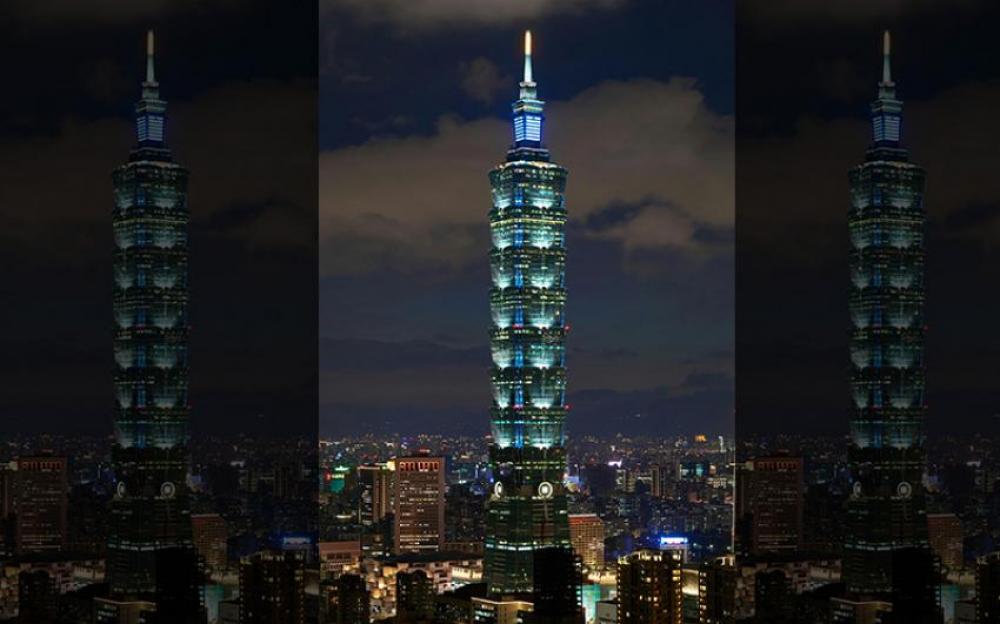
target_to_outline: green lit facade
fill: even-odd
[[[189,469],[188,432],[188,344],[187,231],[189,218],[186,197],[188,171],[174,161],[165,141],[165,102],[160,98],[153,65],[153,40],[149,34],[146,77],[135,111],[137,141],[126,163],[113,171],[114,199],[114,382],[116,397],[112,459],[117,482],[111,505],[107,574],[112,596],[123,599],[154,599],[168,579],[156,579],[157,564],[179,552],[193,552],[187,481]]]
[[[490,172],[493,207],[489,216],[493,243],[490,259],[493,286],[490,291],[493,406],[491,410],[492,443],[488,454],[494,479],[487,506],[487,526],[484,577],[492,594],[505,594],[532,591],[534,550],[548,546],[570,546],[566,498],[563,484],[566,462],[564,426],[567,414],[565,356],[565,229],[566,217],[564,194],[567,171],[553,162],[542,142],[544,103],[538,99],[531,65],[530,36],[527,32],[524,79],[520,84],[520,97],[513,105],[514,141],[505,161]]]
[[[902,103],[897,99],[889,68],[889,41],[887,32],[884,44],[884,67],[876,101],[872,103],[873,139],[863,163],[850,171],[851,207],[848,220],[850,233],[850,311],[853,330],[850,339],[852,407],[849,460],[854,482],[848,505],[848,522],[843,565],[843,579],[851,595],[876,597],[890,595],[900,579],[892,579],[893,560],[900,551],[929,548],[925,510],[924,472],[925,366],[924,278],[926,213],[923,205],[924,169],[910,162],[908,151],[901,146]]]

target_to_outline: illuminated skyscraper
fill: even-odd
[[[878,96],[871,106],[873,138],[864,163],[850,170],[851,207],[848,220],[850,233],[850,298],[853,413],[851,417],[849,459],[855,484],[848,505],[848,525],[844,554],[843,577],[849,594],[872,599],[898,594],[905,579],[892,578],[899,559],[916,549],[929,549],[923,480],[925,465],[923,422],[926,414],[924,352],[924,248],[926,216],[923,204],[924,170],[910,161],[908,151],[901,146],[902,102],[897,100],[890,70],[890,42],[888,33],[884,34],[883,77],[878,86]]]
[[[567,170],[552,162],[543,142],[544,103],[538,99],[531,64],[531,32],[525,34],[524,72],[518,100],[513,103],[513,143],[504,162],[490,172],[493,207],[489,214],[493,246],[490,257],[493,286],[490,292],[492,319],[491,339],[493,396],[490,459],[494,482],[488,504],[484,575],[491,593],[531,592],[533,585],[533,550],[547,546],[570,546],[563,477],[566,465],[564,426],[567,409],[565,402],[565,339],[567,328],[564,313],[565,221],[564,190]]]
[[[67,546],[67,513],[68,491],[67,461],[65,457],[41,456],[22,457],[17,460],[16,533],[18,554],[58,553]]]
[[[617,588],[618,624],[682,624],[682,578],[683,552],[679,550],[638,550],[618,560]]]
[[[172,579],[157,579],[156,569],[165,559],[194,561],[193,557],[180,556],[179,551],[193,551],[187,480],[189,468],[188,439],[188,398],[187,239],[188,211],[186,200],[187,170],[175,163],[165,141],[165,102],[161,100],[154,70],[153,32],[147,38],[147,68],[141,98],[135,107],[137,140],[127,163],[114,170],[114,346],[116,405],[112,458],[117,484],[110,511],[107,575],[112,597],[117,600],[155,600],[160,588],[184,578],[187,570],[171,570]],[[195,570],[191,570],[191,588],[195,591]]]
[[[395,541],[395,554],[440,551],[444,540],[445,480],[445,457],[431,457],[427,453],[415,456],[395,459],[394,497]]]

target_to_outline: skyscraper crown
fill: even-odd
[[[542,149],[542,130],[544,118],[544,102],[537,99],[537,86],[534,80],[532,62],[532,36],[530,31],[526,31],[524,38],[524,63],[523,78],[519,85],[519,99],[513,103],[513,126],[514,148]]]
[[[871,104],[873,139],[873,146],[878,147],[896,147],[901,143],[902,102],[896,99],[895,85],[891,77],[891,41],[889,31],[885,31],[883,37],[883,62],[882,79],[878,85],[878,98]]]
[[[166,102],[160,99],[159,85],[155,77],[154,54],[154,34],[151,29],[147,34],[146,59],[146,76],[142,86],[142,97],[135,107],[136,119],[136,129],[137,143],[139,147],[165,147],[165,120]]]

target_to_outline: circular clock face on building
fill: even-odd
[[[897,495],[902,498],[909,498],[912,493],[912,486],[908,482],[902,481],[897,486]]]
[[[118,481],[116,488],[116,494],[120,497],[124,497],[126,493],[126,485],[124,481]]]
[[[552,498],[554,491],[554,486],[549,482],[545,481],[545,482],[540,483],[537,489],[538,495],[542,498]]]
[[[860,481],[856,481],[853,486],[853,494],[856,496],[860,496],[862,492],[863,487]]]
[[[161,497],[166,498],[172,498],[176,492],[176,488],[174,484],[170,482],[164,482],[161,486],[160,493]]]
[[[503,482],[497,481],[494,485],[493,492],[496,497],[501,497],[503,494]]]

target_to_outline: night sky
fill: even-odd
[[[997,360],[1000,355],[1000,297],[996,286],[1000,277],[1000,150],[995,149],[1000,132],[1000,40],[996,35],[1000,9],[995,2],[968,0],[944,3],[891,0],[849,2],[748,0],[737,11],[736,115],[737,119],[736,375],[737,435],[780,432],[846,434],[849,410],[847,172],[862,160],[870,137],[868,111],[881,71],[881,31],[891,29],[893,42],[893,77],[904,106],[903,140],[913,160],[927,169],[927,348],[928,430],[932,433],[994,432],[1000,407]]]
[[[731,1],[676,2],[532,0],[486,3],[463,0],[344,0],[320,5],[320,429],[328,434],[374,431],[487,433],[489,400],[488,170],[502,160],[510,142],[509,109],[521,68],[522,30],[533,30],[535,77],[547,106],[546,141],[555,160],[568,168],[568,354],[570,434],[627,432],[657,435],[731,432],[733,384],[733,11]]]
[[[114,0],[92,2],[12,0],[0,8],[0,70],[5,80],[0,106],[0,281],[2,343],[0,409],[4,431],[110,433],[113,409],[111,169],[125,161],[134,138],[132,109],[144,74],[145,31],[154,27],[157,37],[157,77],[168,106],[167,138],[177,160],[191,170],[191,404],[195,432],[311,433],[316,423],[316,6],[311,2]]]

